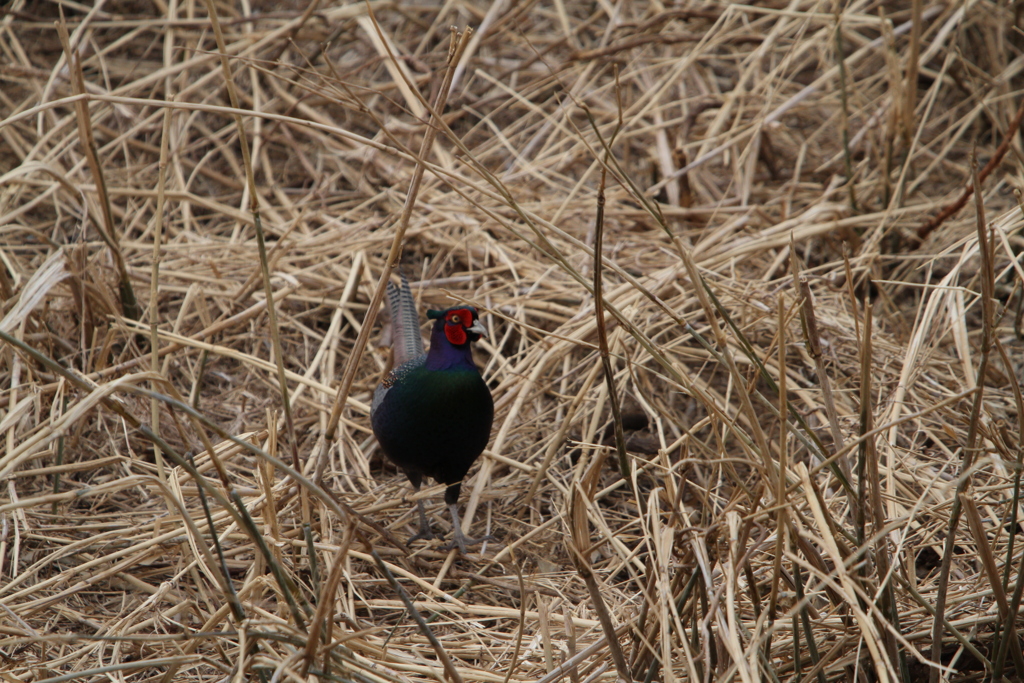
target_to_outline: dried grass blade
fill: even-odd
[[[982,324],[981,357],[977,373],[976,386],[961,463],[955,496],[952,502],[941,562],[935,601],[930,658],[934,665],[930,675],[930,683],[938,683],[940,674],[939,666],[941,662],[943,623],[953,551],[962,509],[961,495],[969,491],[972,483],[972,469],[976,455],[976,445],[983,407],[983,397],[992,341],[994,277],[982,192],[975,192],[977,235],[977,242],[981,263],[979,274],[981,284]],[[973,187],[981,187],[976,157],[972,157]]]
[[[117,236],[104,173],[99,161],[87,99],[83,98],[75,102],[80,141],[95,182],[103,219],[103,227],[98,231],[111,252],[118,273],[120,300],[125,317],[135,321],[139,319],[138,304]],[[67,61],[72,87],[76,95],[85,95],[85,82],[79,55],[71,46],[61,6],[61,20],[55,23]]]

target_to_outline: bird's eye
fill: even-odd
[[[451,316],[450,321],[453,324],[459,324],[461,323],[461,319],[459,315],[455,314]]]

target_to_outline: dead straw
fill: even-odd
[[[10,0],[0,16],[0,617],[0,669],[17,680],[350,680],[404,683],[460,679],[490,683],[872,680],[1019,678],[1021,581],[1019,344],[1021,210],[1013,198],[1020,159],[1009,152],[1022,93],[1014,8],[993,3],[979,12],[926,0],[885,12],[854,3],[733,4],[661,10],[640,4],[495,3],[482,15],[467,5],[216,4],[102,2],[53,6]],[[481,557],[458,557],[429,542],[410,542],[410,491],[373,441],[368,404],[388,357],[374,345],[380,291],[398,255],[424,308],[463,300],[484,311],[490,335],[475,351],[497,405],[494,437],[469,479],[466,521],[497,537]],[[977,174],[986,227],[958,214],[973,140],[989,164]],[[449,94],[449,24],[468,25],[473,45],[456,57],[460,85]],[[123,283],[149,289],[147,321],[131,320]],[[434,517],[440,489],[419,492]],[[920,244],[916,229],[942,215]]]

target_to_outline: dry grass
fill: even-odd
[[[1010,4],[765,3],[760,5],[530,2],[395,4],[216,3],[232,85],[228,89],[206,3],[65,2],[67,64],[54,1],[13,0],[0,17],[0,659],[3,680],[294,680],[411,681],[782,680],[935,681],[934,654],[950,679],[1024,677],[1015,621],[1024,575],[1016,523],[1022,441],[1019,394],[1022,218],[1013,193],[1024,183],[1016,126],[1024,45]],[[367,425],[370,394],[388,361],[367,318],[397,234],[403,265],[425,307],[466,300],[482,309],[491,333],[477,355],[498,404],[492,443],[463,489],[464,520],[473,534],[497,537],[468,558],[423,541],[404,545],[415,522],[409,485],[380,455]],[[475,28],[432,142],[423,135],[443,77],[451,23]],[[935,228],[919,230],[970,183],[972,148],[982,160],[983,230],[973,198]],[[593,292],[596,227],[604,241],[603,297],[608,339],[598,339]],[[630,478],[619,475],[610,398],[619,398]],[[353,380],[337,431],[330,424],[340,376],[352,360]],[[437,486],[423,492],[436,525],[447,525]],[[261,273],[257,226],[265,239],[269,286]],[[932,609],[945,606],[934,653]],[[603,220],[596,222],[602,177],[606,183]],[[418,162],[423,184],[409,193]],[[606,383],[601,346],[614,376]]]

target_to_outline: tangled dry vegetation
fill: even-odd
[[[538,2],[357,3],[12,0],[0,14],[0,667],[4,681],[337,680],[370,682],[457,681],[925,681],[1023,677],[1017,614],[1024,586],[1019,518],[1021,251],[1021,46],[1018,5],[982,0],[943,2],[588,3]],[[467,300],[483,310],[490,335],[477,354],[498,406],[491,444],[462,491],[466,530],[495,537],[466,558],[433,541],[405,544],[415,524],[410,487],[380,455],[368,427],[367,402],[388,361],[374,302],[394,243],[423,307]],[[446,523],[437,486],[421,492],[438,526]],[[966,196],[976,149],[982,193]],[[594,246],[603,251],[602,283],[595,297]],[[463,50],[446,69],[450,44]],[[475,29],[457,39],[449,25]]]

